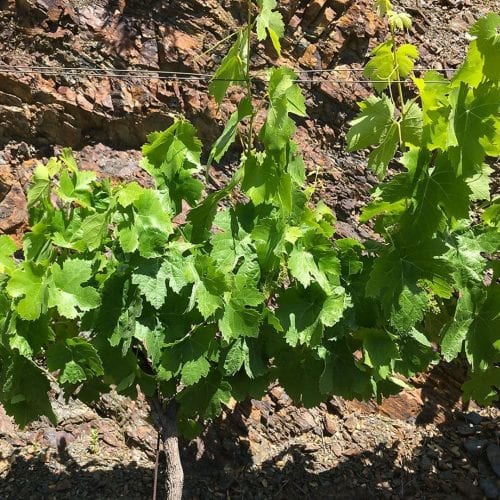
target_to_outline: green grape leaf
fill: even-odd
[[[427,293],[419,284],[425,282],[435,295],[448,298],[451,294],[450,278],[451,268],[442,257],[447,249],[439,239],[431,239],[422,243],[406,247],[390,248],[376,259],[366,285],[366,292],[368,297],[379,297],[386,313],[395,327],[403,331],[407,330],[422,319],[424,313],[428,306]]]
[[[424,314],[429,307],[429,298],[425,292],[417,287],[404,285],[400,291],[397,304],[391,311],[389,322],[393,328],[399,332],[406,332],[423,320]]]
[[[85,283],[89,281],[92,276],[92,262],[80,259],[71,259],[65,261],[62,267],[55,263],[51,265],[51,276],[48,282],[48,307],[56,307],[60,315],[72,319],[78,317],[81,313],[96,308],[100,305],[100,294],[91,286],[81,286]]]
[[[319,387],[323,395],[337,395],[349,399],[367,399],[371,397],[373,393],[373,389],[372,380],[368,370],[362,369],[356,361],[351,351],[345,342],[341,341],[337,341],[332,346],[330,350],[323,349],[321,355],[324,360],[324,363],[319,382]]]
[[[136,322],[134,334],[135,338],[141,341],[146,350],[148,357],[156,370],[161,358],[162,352],[165,342],[165,333],[160,326],[152,330],[150,327],[139,322]]]
[[[254,252],[250,245],[250,236],[241,227],[237,219],[236,213],[231,209],[226,209],[219,212],[214,221],[214,226],[218,228],[221,232],[216,232],[211,238],[212,249],[211,254],[216,261],[218,265],[223,271],[228,273],[232,271],[242,257],[249,257]],[[260,271],[257,266],[253,271],[257,277]]]
[[[324,398],[321,393],[319,383],[321,375],[323,371],[324,364],[313,352],[290,348],[276,353],[275,357],[276,373],[287,394],[293,399],[295,403],[301,403],[306,407],[312,407],[318,405]]]
[[[393,7],[392,2],[389,0],[374,0],[375,7],[378,15],[381,17],[385,16],[388,13],[392,11]]]
[[[248,357],[248,348],[246,344],[244,339],[236,339],[232,344],[226,354],[224,360],[224,365],[223,363],[224,370],[227,375],[233,375],[237,373],[243,366],[245,361]]]
[[[96,173],[91,171],[84,171],[76,169],[72,171],[64,168],[59,177],[59,186],[58,193],[62,200],[69,202],[76,202],[82,206],[86,207],[91,205],[91,185],[96,179]]]
[[[160,132],[155,132],[149,135],[147,143],[142,148],[143,159],[142,164],[143,168],[147,171],[154,177],[160,189],[168,181],[172,181],[179,172],[184,169],[189,170],[197,170],[200,165],[200,158],[202,145],[200,141],[197,137],[196,130],[193,125],[186,120],[182,119],[178,119],[167,130]]]
[[[7,413],[15,418],[16,423],[22,427],[42,416],[47,416],[53,425],[57,425],[57,418],[52,409],[48,396],[50,385],[49,381],[43,372],[36,364],[24,357],[12,353],[6,360],[2,359],[2,369],[0,373],[0,400]]]
[[[453,111],[450,117],[449,126],[448,146],[450,147],[450,157],[458,166],[458,174],[462,173],[468,177],[481,171],[486,153],[485,147],[493,149],[492,144],[495,144],[500,155],[500,141],[497,128],[500,121],[500,88],[485,83],[470,91],[463,82],[460,87],[455,89],[450,96],[450,101]]]
[[[136,210],[136,222],[141,230],[151,228],[159,230],[167,235],[171,234],[173,230],[170,215],[166,201],[166,197],[162,196],[162,194],[156,191],[147,189],[143,191],[142,195],[134,202],[134,207]]]
[[[257,337],[259,333],[261,318],[261,316],[258,311],[248,308],[244,305],[238,304],[236,301],[232,300],[224,307],[224,313],[218,324],[224,339],[228,341],[235,338],[242,337]]]
[[[482,405],[490,405],[499,400],[500,374],[500,368],[497,366],[493,366],[483,371],[475,371],[471,373],[471,378],[462,385],[464,402],[465,401],[473,400]]]
[[[445,77],[436,71],[432,70],[426,72],[423,78],[414,78],[413,80],[419,91],[419,96],[422,103],[423,115],[424,124],[430,124],[435,118],[432,112],[448,107],[448,99],[449,87],[448,82]]]
[[[474,317],[474,308],[473,299],[469,291],[466,287],[461,292],[456,308],[453,320],[444,327],[441,336],[441,352],[445,361],[450,361],[457,357],[462,350],[464,342]]]
[[[194,260],[192,256],[183,256],[179,250],[175,249],[170,249],[170,250],[165,257],[166,261],[163,261],[162,266],[165,270],[165,272],[168,277],[170,287],[177,294],[186,286],[191,283],[194,283],[196,279],[196,271],[194,265]]]
[[[488,225],[494,227],[500,227],[500,196],[491,201],[490,205],[486,207],[486,208],[481,216],[482,220]]]
[[[180,374],[181,378],[181,382],[187,386],[197,384],[202,378],[207,377],[210,371],[210,360],[215,356],[219,349],[215,336],[215,329],[212,326],[208,327],[201,327],[195,330],[184,340],[170,347],[166,346],[161,357],[161,378],[167,380]]]
[[[418,48],[411,44],[401,44],[396,50],[396,59],[399,71],[400,77],[405,78],[413,71],[415,60],[419,57],[419,53]]]
[[[216,215],[219,202],[231,193],[235,186],[239,183],[242,174],[241,169],[236,171],[231,180],[225,187],[208,195],[202,203],[190,210],[187,216],[187,220],[192,224],[191,239],[191,243],[200,243],[205,241],[212,226],[213,221]]]
[[[319,270],[312,254],[306,251],[294,248],[291,253],[288,262],[288,266],[292,276],[295,278],[306,288],[310,285],[312,280],[319,274]]]
[[[341,320],[344,314],[345,310],[350,304],[349,297],[347,296],[343,287],[337,286],[327,298],[324,302],[320,317],[321,321],[325,326],[330,327],[334,326],[337,322]]]
[[[415,146],[419,146],[422,138],[423,122],[423,115],[422,110],[418,104],[414,101],[410,101],[409,103],[406,103],[406,108],[405,113],[400,122],[401,139],[404,144],[408,146],[412,145]]]
[[[466,355],[473,371],[481,370],[485,370],[490,366],[500,361],[500,356],[498,352],[494,347],[500,339],[500,285],[494,284],[487,288],[486,298],[482,304],[477,304],[476,306],[474,318],[467,333],[465,348]]]
[[[134,181],[135,182],[128,183],[124,185],[119,186],[116,195],[117,200],[120,205],[125,208],[133,204],[140,198],[144,191],[144,188]]]
[[[359,104],[360,112],[350,124],[350,128],[347,135],[348,150],[353,151],[363,149],[380,142],[383,136],[394,122],[394,106],[388,97],[384,95],[380,97],[372,96]]]
[[[455,87],[460,86],[462,82],[467,84],[471,87],[475,88],[480,84],[483,78],[484,60],[482,55],[477,46],[477,41],[473,40],[469,46],[465,60],[453,77],[451,85]]]
[[[383,179],[385,176],[389,162],[394,158],[400,139],[400,133],[398,127],[398,123],[392,122],[388,129],[385,131],[380,140],[380,144],[371,151],[368,158],[368,167],[372,169],[378,177],[379,179]]]
[[[482,71],[485,77],[495,82],[500,81],[500,69],[498,65],[498,56],[500,49],[500,35],[498,31],[500,24],[500,14],[494,12],[490,12],[485,16],[479,19],[472,27],[470,31],[470,35],[477,37],[477,48],[481,55],[484,61],[484,65]]]
[[[195,264],[197,275],[192,291],[190,308],[193,309],[195,302],[199,311],[206,320],[215,313],[223,304],[222,295],[228,290],[228,286],[225,275],[217,267],[212,258],[207,255],[197,257]]]
[[[355,337],[360,338],[363,342],[364,363],[375,369],[380,378],[385,379],[392,373],[394,367],[394,363],[400,356],[397,346],[393,338],[386,332],[382,330],[364,328],[355,332]]]
[[[328,302],[328,299],[317,285],[308,289],[296,288],[290,288],[283,292],[278,301],[279,306],[275,313],[285,333],[286,342],[291,346],[303,345],[313,346],[318,344],[321,339],[325,325],[330,326],[335,319],[334,312],[336,308],[334,302]]]
[[[434,169],[422,178],[417,188],[415,195],[414,207],[410,216],[410,223],[416,234],[432,235],[436,230],[444,215],[457,219],[468,218],[470,200],[472,192],[465,179],[457,175],[452,164],[446,156],[440,154],[436,159]]]
[[[15,309],[21,318],[27,320],[35,320],[39,318],[41,313],[45,311],[47,303],[46,295],[47,285],[45,277],[45,267],[26,261],[19,266],[15,271],[13,271],[7,285],[6,289],[10,296],[17,299],[21,299],[16,304]]]
[[[0,235],[0,274],[9,273],[14,267],[14,261],[13,257],[14,253],[18,250],[18,245],[9,236],[5,235]]]
[[[82,223],[78,232],[75,236],[79,240],[83,242],[88,250],[93,251],[97,250],[102,244],[108,234],[108,228],[109,218],[108,213],[95,213],[85,218]]]
[[[47,351],[47,365],[50,371],[55,371],[59,370],[59,383],[77,384],[89,378],[100,376],[104,374],[102,363],[96,350],[89,342],[84,339],[75,337],[61,341],[51,345]]]
[[[296,80],[296,75],[291,69],[284,67],[270,70],[268,87],[269,99],[269,108],[265,123],[261,129],[259,136],[267,150],[280,150],[285,148],[288,144],[296,129],[294,121],[290,118],[289,114],[293,114],[299,116],[306,116],[305,101],[300,88],[294,81]]]
[[[233,84],[244,86],[246,83],[247,74],[248,70],[247,66],[248,46],[248,35],[246,29],[242,29],[239,33],[236,41],[226,55],[222,60],[213,77],[209,85],[209,92],[214,98],[217,104],[220,106],[230,85]]]
[[[281,56],[281,49],[280,38],[284,37],[285,27],[281,14],[276,10],[277,4],[276,0],[257,0],[258,5],[261,10],[256,19],[257,31],[257,37],[259,41],[265,40],[268,32],[277,54]]]
[[[412,26],[412,19],[410,15],[405,12],[400,12],[390,11],[387,15],[389,25],[393,31],[401,30],[402,32],[405,28],[410,30]]]
[[[396,360],[394,366],[394,371],[401,374],[406,377],[411,377],[425,370],[430,364],[439,360],[439,355],[434,349],[431,343],[424,334],[414,328],[407,333],[398,337],[398,347],[400,354],[400,360]]]
[[[155,309],[159,309],[165,303],[167,292],[166,281],[168,277],[169,264],[162,263],[160,259],[142,259],[135,268],[132,274],[132,283],[138,286],[141,293],[146,299]]]
[[[176,213],[181,213],[183,199],[191,206],[195,205],[202,193],[203,184],[193,176],[201,169],[200,160],[202,145],[197,136],[196,128],[185,119],[178,119],[166,131],[152,133],[148,137],[148,141],[142,148],[143,157],[141,165],[154,179],[158,189],[168,189],[168,196],[171,200]]]
[[[207,163],[208,167],[213,161],[219,162],[230,146],[235,142],[238,124],[243,121],[246,117],[251,116],[253,112],[252,100],[248,98],[243,98],[240,102],[236,111],[232,114],[227,122],[223,132],[212,147]]]
[[[145,258],[153,258],[163,254],[169,236],[173,231],[169,198],[164,192],[144,188],[141,193],[126,210],[115,215],[117,226],[118,239],[123,250],[128,254],[139,250],[140,255]]]
[[[467,184],[471,192],[471,201],[482,200],[490,200],[490,194],[491,174],[495,171],[486,164],[483,164],[482,170],[473,176],[466,179]]]
[[[393,42],[389,40],[377,46],[372,52],[372,56],[370,60],[366,65],[364,71],[365,76],[374,82],[373,84],[376,90],[381,91],[388,87],[392,82],[397,81],[398,77],[405,79],[413,69],[415,60],[420,56],[418,50],[414,45],[408,44],[403,44],[396,48],[393,55],[394,47]]]
[[[222,410],[221,405],[229,402],[231,395],[231,387],[228,382],[224,381],[220,373],[213,371],[206,377],[200,380],[197,384],[184,388],[176,397],[180,405],[179,414],[180,417],[190,417],[199,416],[203,419],[214,418],[221,414]]]
[[[40,164],[34,169],[33,175],[30,186],[28,192],[28,208],[33,206],[40,201],[47,201],[49,196],[51,180],[50,182],[49,169],[45,166]]]

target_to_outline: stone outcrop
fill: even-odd
[[[0,27],[0,144],[15,140],[25,140],[37,146],[60,144],[79,147],[94,140],[118,147],[139,147],[150,131],[167,126],[171,122],[167,112],[183,112],[199,123],[202,132],[211,130],[214,113],[206,96],[206,81],[176,81],[153,78],[117,78],[87,75],[93,69],[136,69],[156,71],[211,72],[226,47],[222,46],[205,56],[199,57],[243,23],[241,2],[209,0],[128,2],[41,0],[3,0]],[[367,2],[314,0],[306,2],[288,0],[280,3],[288,25],[283,62],[298,68],[316,69],[333,67],[345,57],[362,61],[371,37],[375,35],[377,24]],[[40,66],[54,68],[54,74],[7,72],[1,66]],[[262,56],[255,56],[255,68],[277,62],[269,47],[263,47]],[[337,90],[327,86],[319,89],[330,99],[335,99]],[[83,75],[57,68],[84,68],[88,71]],[[353,100],[352,90],[346,94]]]

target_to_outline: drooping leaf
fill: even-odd
[[[0,400],[8,414],[13,416],[17,424],[22,427],[44,415],[49,418],[53,425],[57,425],[57,418],[52,409],[48,396],[50,385],[49,381],[43,372],[36,364],[24,357],[13,353],[6,360],[2,354],[2,368],[0,374]]]
[[[230,117],[221,135],[212,147],[207,165],[211,164],[214,159],[218,163],[230,146],[234,142],[236,137],[238,124],[253,113],[253,107],[250,98],[243,98],[239,104],[237,110]]]
[[[59,383],[77,384],[89,378],[104,375],[102,363],[95,348],[89,342],[82,338],[75,337],[53,344],[47,351],[47,365],[50,371],[54,371],[59,370]]]
[[[276,0],[257,0],[258,5],[261,10],[256,20],[257,32],[257,36],[259,41],[266,39],[268,32],[277,54],[281,56],[281,44],[279,39],[283,37],[285,30],[285,26],[281,14],[276,10],[277,4]]]
[[[217,104],[220,106],[230,85],[236,85],[245,86],[248,70],[247,66],[248,46],[248,34],[246,29],[242,29],[238,34],[237,39],[231,48],[221,62],[214,75],[209,85],[209,92],[214,98]]]

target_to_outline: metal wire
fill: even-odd
[[[67,72],[73,72],[106,74],[110,73],[115,74],[135,75],[139,74],[144,75],[176,75],[195,76],[212,77],[214,73],[173,71],[159,70],[149,70],[137,68],[122,69],[116,68],[75,67],[41,66],[15,65],[6,65],[0,63],[0,72],[24,72],[29,73],[36,72],[40,73]],[[294,69],[294,73],[324,73],[347,72],[357,72],[364,71],[364,68],[332,68],[328,69]],[[450,71],[449,69],[422,67],[415,67],[413,71],[427,71],[446,72]]]
[[[210,79],[210,82],[243,83],[246,79],[236,79],[214,78],[214,73],[156,70],[149,70],[137,68],[126,69],[112,68],[66,67],[45,66],[11,65],[0,64],[0,74],[8,74],[25,75],[36,74],[54,76],[77,77],[95,77],[115,79],[153,79],[167,81],[181,81],[204,82]],[[349,78],[342,79],[330,78],[307,78],[299,77],[294,80],[295,83],[309,84],[320,83],[353,84],[374,84],[387,81],[383,79],[377,80],[373,79]],[[299,75],[330,74],[337,72],[361,72],[364,68],[333,68],[329,69],[299,69],[294,71]],[[251,77],[266,82],[270,81],[261,73],[254,73]],[[422,71],[433,70],[439,72],[444,72],[448,70],[418,67],[414,71]],[[391,80],[391,83],[410,85],[408,80]],[[428,81],[425,83],[446,83],[446,81]]]
[[[196,81],[200,82],[208,80],[212,82],[241,83],[247,81],[243,79],[236,79],[214,78],[214,73],[203,73],[175,71],[129,69],[117,69],[72,67],[28,66],[14,66],[0,65],[0,73],[7,74],[27,75],[34,74],[71,77],[96,77],[118,79],[149,79],[179,81]],[[299,83],[317,83],[372,84],[387,81],[389,79],[346,79],[324,78],[298,78],[293,81]],[[329,74],[339,71],[352,71],[348,68],[325,70],[297,70],[297,74],[312,74],[316,73]],[[267,78],[260,74],[253,74],[252,77],[267,82]],[[391,83],[410,84],[408,80],[391,80]],[[446,81],[439,81],[428,81],[425,83],[446,83]],[[363,71],[354,67],[353,71]],[[434,71],[447,71],[439,69]]]

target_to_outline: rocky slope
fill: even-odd
[[[242,0],[97,1],[77,0],[1,0],[0,8],[0,231],[15,233],[25,222],[23,194],[34,159],[50,156],[61,146],[70,146],[78,150],[82,161],[105,175],[116,175],[127,178],[138,174],[136,152],[150,131],[163,128],[171,123],[171,113],[184,113],[195,125],[206,142],[215,138],[232,106],[231,102],[218,113],[207,95],[207,78],[179,80],[158,71],[211,73],[226,49],[227,43],[207,52],[242,24]],[[304,151],[306,163],[316,178],[324,199],[336,209],[341,234],[366,236],[366,232],[356,224],[356,213],[376,180],[365,172],[362,160],[345,154],[342,138],[346,123],[356,110],[355,102],[367,94],[367,86],[358,82],[359,71],[370,50],[386,32],[372,10],[370,0],[282,0],[280,5],[288,25],[282,60],[277,60],[269,46],[257,46],[253,64],[256,71],[272,64],[288,64],[299,71],[334,69],[331,73],[300,73],[307,99],[309,117],[299,123],[297,138]],[[463,55],[466,29],[481,13],[494,8],[495,1],[432,0],[426,3],[401,1],[415,17],[415,27],[411,36],[421,48],[421,67],[455,68]],[[147,75],[123,76],[118,72],[125,69],[155,72]],[[219,175],[224,179],[223,164]]]

